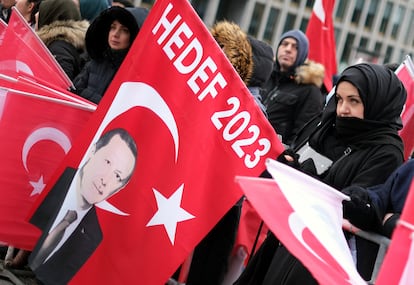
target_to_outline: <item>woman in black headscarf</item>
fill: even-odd
[[[297,138],[295,149],[285,152],[279,159],[315,177],[339,190],[351,185],[366,187],[383,183],[394,170],[403,163],[403,143],[397,132],[402,128],[400,115],[406,100],[406,92],[401,82],[392,71],[381,65],[364,63],[352,66],[344,70],[338,80],[335,90],[335,95],[330,100],[324,110],[320,124],[312,130],[304,128]],[[309,272],[283,245],[280,245],[271,233],[235,285],[254,284],[318,284]],[[370,242],[356,237],[357,261],[357,269],[363,278],[369,280],[371,276],[376,256],[376,245]],[[375,227],[371,222],[376,221],[375,217],[367,217],[367,221],[361,221],[362,224],[366,223],[366,230]]]

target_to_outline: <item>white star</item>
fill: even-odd
[[[185,221],[191,219],[195,217],[180,207],[183,191],[184,183],[168,198],[165,197],[155,189],[153,187],[153,191],[157,202],[158,210],[151,219],[146,226],[163,225],[167,233],[172,245],[174,245],[175,236],[177,224],[178,222]]]
[[[45,186],[44,182],[43,181],[43,176],[40,176],[39,180],[37,182],[29,181],[29,183],[33,186],[33,190],[30,196],[37,195],[35,194],[40,194],[43,190]]]

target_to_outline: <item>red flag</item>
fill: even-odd
[[[407,160],[414,150],[414,138],[412,134],[414,133],[414,65],[412,61],[410,56],[407,56],[403,63],[399,66],[395,72],[404,85],[406,89],[407,93],[407,98],[404,109],[401,116],[403,123],[403,128],[400,132],[400,136],[402,137],[404,144],[404,156]]]
[[[44,201],[51,197],[59,175],[69,168],[77,169],[87,161],[84,156],[92,148],[91,143],[96,141],[105,130],[121,126],[131,134],[138,147],[137,164],[130,181],[123,190],[107,200],[105,205],[96,205],[96,211],[103,238],[71,280],[75,284],[103,283],[110,284],[164,284],[199,242],[218,221],[243,195],[233,180],[236,174],[258,176],[264,169],[264,162],[267,157],[276,157],[283,149],[268,121],[257,106],[248,90],[210,33],[186,0],[160,0],[155,3],[130,51],[91,119],[59,169],[57,177],[47,187],[51,191]],[[55,265],[54,272],[65,271],[74,264],[66,258],[64,263]],[[46,269],[38,269],[36,275],[44,280],[50,277]],[[55,209],[50,212],[54,221],[60,209]],[[128,215],[113,215],[114,208]],[[76,246],[70,250],[74,256],[78,252]],[[41,267],[54,266],[46,261]],[[106,210],[109,204],[113,205],[111,211]],[[46,273],[41,278],[40,271]]]
[[[353,285],[366,283],[359,275],[354,265],[350,251],[342,231],[342,200],[348,198],[336,190],[317,180],[290,167],[270,159],[266,165],[275,180],[269,179],[242,177],[237,179],[246,196],[271,230],[293,255],[297,257],[308,269],[320,284],[344,284]]]
[[[69,149],[75,137],[93,112],[86,109],[81,105],[27,93],[0,88],[0,154],[2,158],[0,168],[1,193],[0,206],[0,241],[24,249],[32,249],[39,236],[39,230],[27,222],[27,217],[36,199]]]
[[[47,83],[51,87],[57,87],[66,90],[73,85],[67,76],[46,47],[17,11],[14,8],[9,23],[3,34],[3,39],[0,43],[0,73],[14,77],[21,75],[26,76],[35,80],[39,80],[43,83]]]
[[[412,180],[410,190],[399,221],[392,237],[391,242],[382,265],[377,279],[376,284],[381,285],[395,284],[404,285],[412,284],[414,277],[413,271],[414,261],[414,183]]]
[[[325,69],[324,85],[329,92],[333,86],[333,76],[337,74],[336,47],[334,33],[333,10],[335,2],[334,0],[316,0],[314,4],[312,13],[306,30],[306,34],[309,40],[309,53],[308,58],[324,65]]]

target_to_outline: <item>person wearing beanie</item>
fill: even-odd
[[[118,6],[114,6],[105,10],[92,22],[87,31],[85,39],[87,52],[90,59],[85,65],[80,74],[74,79],[75,93],[92,102],[98,104],[102,98],[107,88],[121,65],[139,31],[140,27],[138,21],[144,22],[140,19],[135,18],[135,12]],[[127,8],[130,9],[139,9],[137,8]]]
[[[283,34],[277,46],[276,57],[270,79],[265,83],[264,102],[269,120],[275,131],[281,139],[283,144],[289,146],[295,137],[297,132],[313,117],[321,112],[323,106],[324,100],[321,90],[324,74],[324,69],[322,65],[307,60],[309,48],[309,43],[305,34],[299,30],[290,30]]]
[[[81,19],[79,9],[73,1],[61,0],[42,0],[39,6],[37,25],[37,33],[40,38],[45,44],[70,79],[73,80],[80,72],[84,65],[84,61],[81,56],[85,51],[85,35],[90,23]]]
[[[100,13],[110,7],[110,6],[107,0],[93,0],[95,1],[87,0],[79,0],[79,6],[82,19],[92,22]]]

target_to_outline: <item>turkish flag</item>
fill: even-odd
[[[92,142],[96,141],[108,126],[121,126],[133,136],[138,148],[137,164],[131,179],[122,191],[109,198],[105,205],[95,205],[103,238],[99,245],[71,281],[75,284],[103,283],[108,284],[164,284],[200,241],[219,220],[241,197],[242,193],[234,181],[235,175],[248,175],[257,176],[264,171],[265,158],[275,157],[284,150],[272,128],[227,58],[187,0],[158,0],[153,7],[128,54],[90,121],[56,173],[55,182],[66,168],[80,168]],[[64,272],[71,263],[65,262],[60,269]],[[50,189],[56,184],[51,180],[46,189]],[[126,214],[114,214],[115,207],[121,212]],[[42,281],[47,282],[47,274]]]
[[[67,90],[72,84],[69,79],[55,59],[33,30],[28,25],[15,8],[14,8],[7,27],[2,34],[2,39],[0,42],[0,73],[14,77],[21,75],[25,76],[54,88],[55,87]]]
[[[376,283],[378,285],[385,285],[392,284],[407,285],[412,284],[414,277],[414,273],[413,269],[414,263],[414,192],[414,182],[411,182],[410,189],[399,221],[392,237],[391,242],[381,267],[379,273]]]
[[[329,92],[333,86],[333,76],[337,74],[336,47],[334,33],[333,14],[333,10],[335,2],[334,0],[316,0],[314,4],[312,13],[306,30],[306,34],[309,40],[309,53],[308,58],[322,64],[325,68],[325,72],[324,85]]]
[[[1,185],[0,192],[0,241],[16,247],[31,250],[39,237],[39,230],[26,221],[35,201],[70,148],[74,139],[91,115],[92,111],[79,104],[69,103],[62,100],[53,99],[43,96],[4,88],[0,88],[0,157],[2,157],[0,165],[0,181]]]
[[[404,144],[404,156],[407,160],[414,150],[414,138],[412,134],[414,133],[414,65],[410,56],[407,56],[406,58],[397,69],[395,72],[396,74],[402,82],[407,92],[407,98],[404,109],[401,116],[403,123],[403,128],[400,132],[400,136],[402,137]]]
[[[238,177],[237,180],[248,199],[270,229],[291,253],[296,256],[313,275],[319,284],[344,284],[353,285],[366,283],[359,275],[353,262],[352,257],[342,230],[342,199],[350,199],[338,191],[309,176],[279,162],[268,159],[267,168],[274,179],[269,179],[246,177]]]

